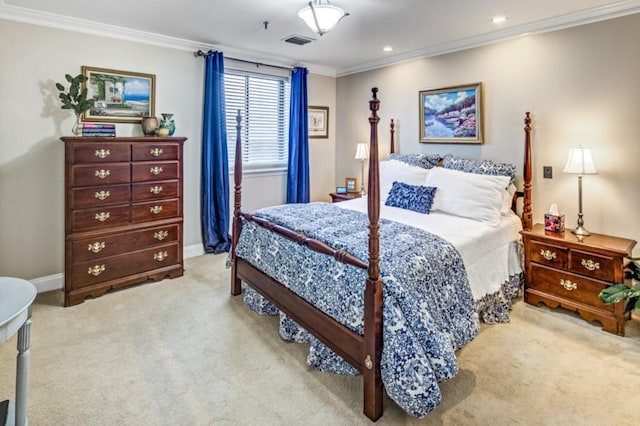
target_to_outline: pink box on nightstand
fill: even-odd
[[[565,215],[553,215],[548,213],[544,215],[545,219],[545,230],[551,232],[557,233],[561,233],[565,231]]]

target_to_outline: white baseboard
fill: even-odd
[[[36,288],[38,293],[42,293],[55,290],[60,290],[64,288],[64,274],[62,273],[52,275],[29,280]],[[202,255],[205,253],[201,243],[183,247],[183,258],[185,259]]]

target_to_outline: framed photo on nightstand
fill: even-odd
[[[358,187],[358,181],[357,177],[346,177],[345,180],[345,185],[347,189],[347,192],[351,193],[355,193],[359,192]]]

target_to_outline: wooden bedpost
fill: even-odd
[[[394,139],[395,127],[394,119],[391,119],[390,124],[390,151],[389,149],[390,154],[396,153],[395,152],[395,143]]]
[[[379,168],[379,160],[377,126],[380,120],[377,114],[380,102],[377,98],[378,88],[372,88],[373,98],[369,103],[371,112],[369,120],[370,124],[370,146],[368,192],[369,240],[369,253],[368,276],[366,283],[364,299],[364,352],[363,356],[365,369],[363,371],[364,393],[364,414],[375,422],[382,414],[383,408],[383,386],[381,377],[380,364],[382,345],[383,305],[382,282],[380,278],[379,255],[379,229],[380,199]]]
[[[532,230],[532,217],[531,194],[532,186],[531,182],[532,178],[531,149],[531,139],[530,135],[531,131],[531,121],[530,112],[526,112],[524,121],[525,139],[524,177],[524,183],[523,187],[524,195],[522,221],[524,230]]]
[[[236,120],[237,121],[236,130],[237,131],[235,152],[234,175],[234,204],[232,230],[232,237],[231,260],[232,264],[231,273],[231,295],[239,295],[241,292],[241,281],[238,277],[237,272],[237,261],[235,252],[242,227],[242,222],[240,218],[241,200],[242,168],[242,155],[241,132],[241,113],[238,109]]]

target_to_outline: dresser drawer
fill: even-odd
[[[97,186],[111,184],[128,183],[130,180],[130,167],[129,163],[106,163],[102,164],[78,165],[72,167],[72,186]]]
[[[131,251],[136,251],[140,249],[156,245],[160,245],[172,242],[177,241],[180,232],[180,228],[178,224],[169,225],[149,228],[143,230],[126,232],[107,236],[88,238],[75,241],[72,244],[72,252],[74,263],[93,259],[97,259]]]
[[[132,222],[137,223],[154,220],[172,218],[179,216],[178,208],[179,204],[177,199],[170,199],[172,200],[151,201],[153,202],[137,203],[132,205]]]
[[[132,151],[132,157],[133,161],[146,161],[169,160],[179,160],[179,147],[175,144],[163,144],[159,143],[157,144],[151,144],[143,146],[138,145],[134,145]]]
[[[116,225],[125,225],[130,223],[130,205],[120,205],[118,206],[107,206],[103,208],[75,210],[72,213],[72,227],[73,231],[77,231],[93,229],[106,229]]]
[[[150,162],[136,163],[132,164],[132,180],[136,182],[155,181],[159,180],[176,179],[179,177],[178,169],[180,164],[176,161],[172,161],[170,162]]]
[[[566,270],[568,269],[568,257],[569,249],[567,248],[539,242],[531,241],[530,245],[531,261],[542,264]]]
[[[613,258],[577,250],[572,250],[569,270],[573,272],[585,275],[606,281],[615,282],[615,272],[616,262]]]
[[[131,275],[150,271],[168,266],[175,265],[178,261],[178,243],[171,243],[173,244],[154,247],[134,252],[107,257],[91,261],[81,262],[74,265],[73,270],[74,277],[73,281],[72,288],[76,289],[118,278],[127,275]]]
[[[601,291],[608,286],[608,283],[603,282],[567,272],[556,270],[535,264],[531,264],[532,277],[529,282],[529,288],[537,290],[544,293],[582,304],[614,312],[615,310],[615,305],[606,305],[600,300],[598,296]]]
[[[72,200],[71,205],[71,209],[96,208],[103,206],[122,204],[128,203],[131,198],[130,186],[126,184],[121,185],[116,185],[93,187],[74,188],[71,192]]]
[[[153,200],[158,199],[175,198],[179,198],[179,181],[174,180],[172,181],[146,182],[133,184],[132,193],[132,201],[138,201]]]
[[[73,164],[83,163],[122,162],[130,161],[130,144],[114,143],[93,143],[91,144],[74,145],[72,149],[73,153]]]

